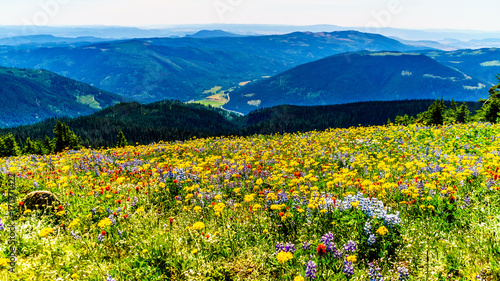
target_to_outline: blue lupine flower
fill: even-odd
[[[103,236],[100,232],[98,236],[98,241],[101,242],[102,242],[103,238],[104,240],[104,234]]]
[[[107,276],[106,281],[117,281],[115,279],[110,276],[112,275],[106,274],[106,278]]]
[[[336,250],[333,255],[335,258],[340,258],[338,259],[342,258],[343,254],[343,251],[341,250]]]
[[[373,246],[376,242],[376,238],[374,234],[372,232],[369,236],[368,241],[367,241],[369,246]]]
[[[371,232],[371,227],[372,229],[371,223],[372,222],[368,221],[365,223],[364,230],[365,234],[369,235]]]
[[[2,231],[6,228],[4,228],[4,224],[2,222],[0,218],[0,231]]]
[[[76,235],[78,234],[73,230],[72,229],[71,234],[75,240],[82,238],[81,237],[80,235]]]
[[[369,270],[368,277],[370,278],[369,281],[384,281],[384,279],[381,274],[380,271],[381,270],[376,261],[369,263]]]
[[[345,261],[344,264],[343,271],[346,276],[349,277],[354,274],[354,269],[352,264],[353,263],[349,261]]]
[[[409,274],[408,269],[405,268],[407,267],[402,266],[400,267],[398,267],[399,279],[397,280],[402,281],[410,280],[409,279]]]
[[[110,215],[108,218],[111,220],[113,227],[115,225],[116,221],[114,218],[114,215]]]
[[[294,253],[296,250],[295,245],[293,243],[289,242],[285,245],[285,252],[289,252]]]
[[[304,241],[302,247],[304,250],[309,250],[311,246],[311,243],[307,241]]]
[[[327,253],[328,252],[334,252],[336,249],[336,247],[333,241],[334,239],[334,234],[330,232],[321,237],[320,241],[325,245]]]
[[[305,277],[308,278],[315,279],[316,277],[316,268],[317,266],[315,262],[311,260],[307,263],[306,268],[306,272]]]
[[[118,228],[117,232],[118,230],[118,234],[121,238],[123,231],[120,231]]]
[[[352,253],[356,251],[356,249],[357,243],[351,240],[349,240],[344,246],[344,251],[348,253]]]
[[[276,254],[280,252],[280,251],[284,251],[285,247],[282,243],[278,242],[275,247],[275,252]]]

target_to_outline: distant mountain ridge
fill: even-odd
[[[70,44],[79,43],[84,44],[84,43],[88,44],[107,41],[110,41],[110,39],[100,38],[91,36],[79,37],[56,37],[52,35],[30,35],[28,36],[19,36],[3,38],[0,39],[0,45],[7,46],[33,45],[45,44],[49,43],[60,44]]]
[[[110,93],[70,79],[45,70],[35,70],[11,68],[0,67],[0,127],[7,127],[34,123],[52,117],[70,116],[71,117],[90,114],[104,108],[120,102],[131,101],[129,99]]]
[[[187,38],[210,38],[229,37],[240,37],[243,35],[239,35],[234,33],[227,32],[222,30],[202,30],[193,34],[184,36]]]
[[[299,66],[267,79],[249,84],[231,93],[230,100],[224,107],[230,110],[246,113],[261,107],[270,107],[283,104],[298,105],[322,105],[372,101],[383,101],[413,99],[435,99],[440,98],[467,101],[476,101],[487,96],[487,90],[480,80],[472,78],[461,72],[446,66],[424,55],[392,52],[372,53],[363,52],[336,55]]]
[[[44,48],[28,50],[10,49],[0,49],[0,64],[8,66],[49,70],[65,76],[141,102],[152,102],[165,99],[176,99],[184,101],[203,98],[205,91],[216,86],[222,86],[226,89],[235,86],[240,82],[277,74],[298,65],[343,52],[366,50],[373,51],[389,50],[404,51],[413,51],[419,48],[405,45],[395,40],[376,34],[363,33],[355,31],[342,31],[327,33],[297,32],[283,35],[209,38],[149,38],[96,44],[72,48]]]

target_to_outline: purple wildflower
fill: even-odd
[[[289,242],[285,245],[285,252],[289,252],[294,253],[296,250],[295,245],[293,243]]]
[[[345,261],[344,264],[343,271],[345,275],[349,278],[350,276],[354,274],[354,269],[352,265],[352,262],[348,261]]]
[[[384,279],[381,274],[380,271],[381,270],[379,266],[378,268],[378,264],[376,261],[372,261],[374,262],[369,263],[369,270],[368,277],[370,278],[369,281],[384,281]]]
[[[307,241],[304,241],[302,247],[304,250],[309,250],[311,246],[311,243]]]
[[[282,243],[278,242],[275,247],[275,252],[276,254],[280,252],[280,251],[284,251],[285,247]]]
[[[410,280],[409,279],[409,274],[408,269],[405,268],[407,267],[402,266],[400,267],[398,267],[399,279],[397,280],[402,281]]]
[[[356,249],[357,243],[351,240],[349,240],[344,246],[344,251],[348,253],[352,253],[356,251]]]
[[[316,277],[316,268],[317,266],[315,262],[311,260],[307,263],[306,268],[306,272],[305,277],[308,278],[315,279]]]
[[[71,234],[75,240],[82,238],[81,237],[80,235],[76,235],[78,234],[73,230],[72,229]]]

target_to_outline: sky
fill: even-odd
[[[329,24],[350,27],[387,27],[417,29],[446,29],[500,31],[500,0],[456,0],[452,1],[436,0],[15,0],[0,0],[0,25],[49,25],[53,26],[70,25],[104,25],[145,27],[184,24],[229,23],[252,24],[274,24],[297,25]]]

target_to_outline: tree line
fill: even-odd
[[[299,106],[283,105],[254,111],[245,116],[238,117],[217,108],[206,107],[196,104],[188,104],[178,101],[163,101],[145,105],[134,103],[124,103],[113,106],[88,116],[73,118],[48,119],[33,125],[4,129],[0,129],[0,157],[36,154],[40,155],[60,152],[64,150],[75,150],[85,147],[122,147],[131,144],[147,144],[159,141],[187,140],[193,137],[202,138],[234,135],[243,136],[258,134],[290,133],[299,131],[322,130],[329,128],[347,128],[353,126],[383,125],[389,123],[406,125],[418,123],[432,125],[438,125],[454,123],[464,123],[472,121],[500,122],[500,75],[499,84],[490,88],[488,99],[458,104],[454,101],[431,100],[382,101],[322,106]]]
[[[443,99],[434,101],[428,108],[427,111],[421,112],[414,117],[407,114],[395,117],[394,124],[406,125],[420,123],[420,124],[437,125],[456,123],[465,123],[473,121],[480,121],[494,123],[500,122],[500,74],[497,77],[499,83],[489,89],[488,99],[482,99],[478,101],[483,105],[472,117],[469,108],[465,102],[459,105],[454,101],[452,100],[450,107],[447,107]],[[387,121],[391,124],[391,119]]]

